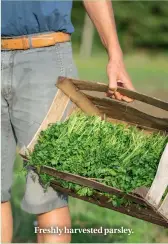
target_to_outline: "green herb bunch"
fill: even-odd
[[[113,124],[104,120],[102,120],[96,116],[88,116],[82,113],[73,113],[68,120],[51,125],[44,131],[42,131],[33,152],[29,156],[29,164],[35,166],[39,167],[43,165],[49,166],[61,171],[68,172],[96,180],[109,186],[115,187],[125,192],[130,192],[136,188],[142,186],[150,187],[156,173],[159,161],[168,140],[168,137],[159,133],[146,134],[134,126],[128,126],[121,124]],[[80,195],[85,195],[89,196],[93,194],[93,190],[82,186],[61,180],[57,180],[62,184],[63,187],[73,189]],[[40,174],[43,183],[49,183],[52,177],[44,174]]]

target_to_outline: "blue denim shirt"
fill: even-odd
[[[10,0],[12,1],[6,0],[2,0],[1,5],[1,36],[18,36],[46,32],[59,31],[71,34],[74,30],[73,26],[71,22],[71,18],[72,0],[59,0],[61,1],[55,0],[50,1],[46,0],[44,1],[34,0],[35,1],[25,0],[18,1]]]

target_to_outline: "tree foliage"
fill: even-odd
[[[113,5],[116,22],[117,29],[121,45],[125,50],[132,48],[164,48],[168,47],[168,2],[166,1],[113,1]],[[83,29],[84,17],[84,9],[81,2],[75,0],[72,15],[72,20],[76,29],[76,33],[74,35],[74,41],[78,39],[79,40]],[[97,34],[94,40],[94,44],[101,45]]]

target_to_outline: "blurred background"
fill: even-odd
[[[160,98],[164,100],[168,100],[168,5],[168,1],[113,1],[113,5],[115,16],[118,34],[121,46],[124,53],[125,63],[128,71],[137,90],[146,94]],[[168,230],[158,226],[124,215],[115,212],[111,210],[104,209],[82,201],[70,198],[70,206],[72,217],[72,228],[98,228],[102,226],[106,228],[119,228],[122,226],[126,228],[132,228],[135,233],[129,236],[120,234],[110,234],[105,236],[96,234],[74,234],[72,238],[72,242],[85,243],[150,243],[168,243]],[[72,21],[75,27],[75,32],[72,38],[74,54],[74,58],[79,72],[79,77],[86,80],[103,82],[108,83],[106,73],[107,55],[100,42],[98,35],[91,22],[86,14],[81,1],[74,1],[72,16]],[[31,243],[37,241],[34,232],[34,226],[35,216],[28,214],[20,209],[20,200],[23,196],[25,184],[25,179],[19,171],[22,167],[22,161],[18,155],[16,156],[14,182],[12,192],[12,204],[14,220],[14,243]]]

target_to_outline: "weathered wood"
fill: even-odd
[[[158,118],[147,114],[132,107],[131,107],[125,103],[120,102],[112,99],[104,98],[100,98],[89,95],[85,94],[99,109],[102,113],[104,113],[108,116],[114,118],[118,120],[122,120],[128,122],[138,125],[156,129],[159,130],[163,130],[168,131],[168,119],[164,118]]]
[[[71,100],[72,101],[80,108],[86,113],[89,115],[96,115],[101,116],[101,114],[100,112],[86,96],[78,90],[72,82],[68,79],[63,79],[59,78],[57,82],[56,86],[64,92]]]
[[[128,206],[122,204],[120,207],[119,206],[115,208],[125,208],[127,209],[125,210],[132,211],[142,213],[148,216],[152,216],[153,218],[162,220],[165,221],[158,215],[157,215],[156,211],[152,210],[154,209],[150,209],[147,207],[141,206],[143,205],[138,205],[132,202],[128,202],[130,203],[126,205]],[[106,206],[106,204],[110,206],[111,207],[113,207],[112,203],[110,198],[106,196],[101,194],[96,190],[95,190],[92,196],[87,196],[87,198],[89,198],[94,199],[100,202]],[[50,184],[51,185],[55,185],[59,187],[60,187],[61,191],[67,193],[67,192],[71,193],[72,192],[77,195],[79,195],[72,189],[64,188],[62,187],[60,183],[55,180],[52,180]],[[63,190],[65,189],[65,191]]]
[[[118,87],[117,90],[118,91],[122,93],[124,95],[136,100],[149,104],[162,109],[168,111],[168,102],[166,102],[156,98],[150,97],[144,94],[139,93],[135,91],[128,90],[120,87]],[[108,85],[101,83],[96,82],[84,81],[74,79],[64,78],[66,77],[61,77],[61,79],[65,79],[70,81],[73,82],[74,85],[81,90],[97,91],[102,92],[107,92],[108,90]]]
[[[161,205],[158,210],[159,214],[160,213],[165,217],[166,217],[168,223],[168,192],[167,194]]]
[[[54,177],[57,178],[59,178],[68,182],[70,182],[93,188],[93,189],[100,190],[100,191],[116,195],[117,196],[124,197],[125,199],[129,199],[133,201],[133,202],[137,202],[139,204],[143,204],[141,205],[147,206],[146,202],[140,197],[135,196],[137,195],[126,194],[119,190],[115,188],[111,187],[90,179],[77,175],[76,175],[66,172],[59,171],[51,167],[45,166],[41,166],[40,169],[40,173],[44,173]],[[25,163],[25,166],[28,161],[27,156],[20,154],[21,155]],[[37,171],[36,167],[33,167],[34,170]],[[137,193],[135,190],[135,194],[137,194]],[[52,182],[54,182],[53,180]]]
[[[145,198],[149,190],[149,188],[145,187],[140,187],[136,189],[132,192],[135,194],[142,197],[143,198]]]
[[[168,144],[167,144],[163,153],[160,160],[156,175],[151,187],[145,198],[147,202],[148,202],[153,206],[157,208],[159,205],[164,193],[166,190],[168,186]]]
[[[158,132],[159,130],[159,133],[163,135],[167,134],[167,132],[160,130],[145,126],[129,122],[122,120],[115,119],[110,117],[105,117],[105,120],[111,123],[116,124],[125,124],[127,126],[132,125],[137,127],[135,128],[141,129],[139,130],[143,130],[144,134],[150,134],[154,132]]]
[[[158,216],[160,215],[167,223],[168,221],[168,216],[166,216],[166,212],[168,207],[168,201],[167,204],[165,200],[163,201],[165,204],[162,203],[163,209],[160,207],[159,210],[156,208],[158,207],[156,207],[149,202],[147,202],[148,206],[151,207],[152,210],[158,214]],[[142,197],[144,199],[145,199],[149,190],[149,188],[144,187],[140,187],[136,189],[132,192],[135,194]]]
[[[63,188],[57,184],[55,183],[51,183],[51,186],[55,189],[61,192],[63,192],[73,197],[90,203],[116,211],[133,217],[147,221],[151,223],[159,225],[168,228],[168,223],[166,223],[166,221],[159,216],[155,215],[155,213],[149,210],[144,209],[138,210],[139,209],[133,206],[133,205],[125,207],[121,206],[119,207],[115,207],[110,203],[108,202],[108,198],[102,197],[103,196],[98,196],[98,194],[91,197],[86,197],[77,195],[76,193],[69,189]]]
[[[143,117],[139,117],[136,113],[134,114],[133,114],[126,112],[123,111],[122,107],[118,107],[118,109],[114,106],[110,108],[97,105],[95,106],[100,110],[102,114],[106,114],[106,116],[111,117],[118,120],[124,121],[128,123],[133,124],[140,128],[146,128],[153,129],[159,131],[163,131],[168,132],[168,127],[167,120],[165,119],[156,118],[154,117],[150,119],[152,120],[147,120],[148,115],[146,117],[144,113],[144,119]]]
[[[51,176],[53,176],[57,178],[63,179],[63,180],[78,184],[81,184],[79,185],[90,187],[97,190],[108,193],[123,197],[123,198],[131,200],[139,204],[147,205],[145,201],[141,198],[140,197],[129,194],[126,194],[118,189],[108,186],[105,185],[96,181],[90,180],[84,177],[77,175],[76,175],[69,173],[62,172],[47,166],[41,166],[40,172],[43,173],[45,173]]]
[[[142,213],[146,215],[151,216],[157,219],[162,219],[161,217],[157,215],[155,211],[152,210],[139,205],[138,207],[135,203],[129,203],[129,205],[127,205],[127,208],[128,212],[132,210],[133,211],[141,212]],[[97,193],[96,189],[92,196],[87,196],[88,199],[94,199],[102,203],[103,204],[107,204],[107,206],[113,207],[111,200],[109,197],[102,195],[98,192]],[[54,185],[60,187],[60,189],[62,192],[69,193],[73,192],[74,194],[78,195],[75,191],[71,189],[65,188],[62,187],[61,184],[54,180],[52,180],[50,184],[51,186]],[[121,207],[122,209],[126,207],[126,206],[122,205],[120,207],[116,207],[116,208],[120,208]],[[80,195],[79,197],[81,197]]]

